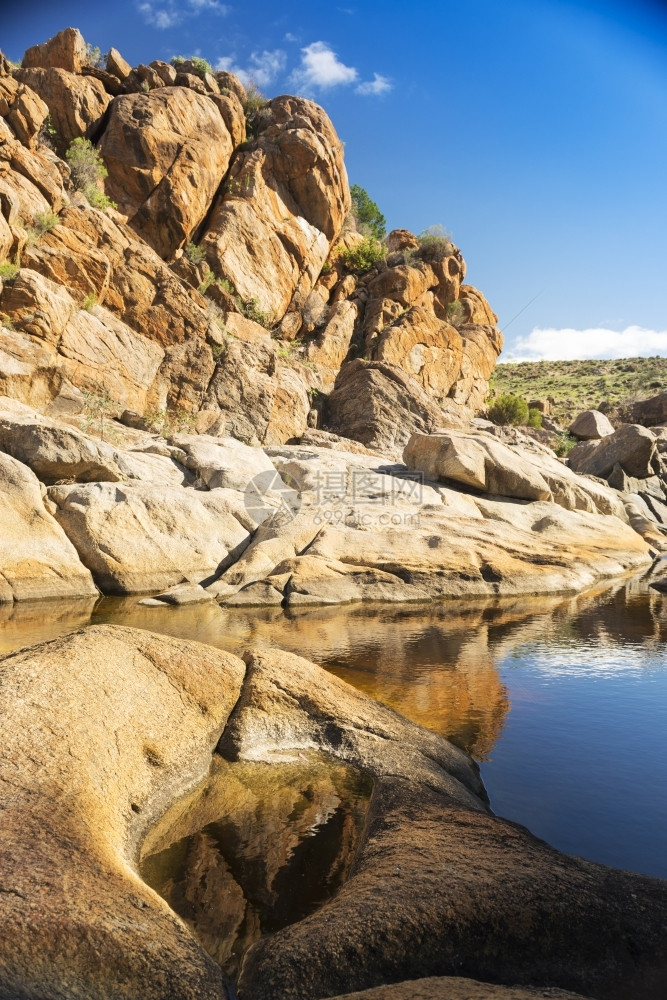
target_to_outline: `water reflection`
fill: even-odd
[[[215,757],[208,780],[196,792],[177,803],[151,832],[142,849],[141,875],[189,925],[208,952],[233,979],[245,951],[264,934],[271,933],[308,915],[333,893],[346,878],[360,840],[371,790],[371,779],[319,755],[301,753],[295,762],[269,765],[243,762],[231,764]]]

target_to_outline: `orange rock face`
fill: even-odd
[[[228,167],[233,148],[232,137],[218,108],[206,97],[183,87],[163,87],[157,91],[120,96],[113,101],[108,125],[101,140],[100,149],[110,175],[106,184],[109,195],[128,218],[131,226],[163,257],[168,257],[185,242],[203,219]]]

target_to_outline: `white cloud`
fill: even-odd
[[[300,67],[294,71],[291,77],[291,83],[304,90],[319,89],[326,89],[341,85],[349,85],[356,82],[359,74],[355,68],[347,66],[339,60],[336,53],[325,43],[321,41],[317,41],[301,49],[302,56]]]
[[[212,13],[224,16],[230,12],[231,8],[217,0],[185,0],[181,3],[176,0],[164,0],[164,3],[144,2],[139,3],[137,9],[147,23],[159,29],[167,29],[178,25],[186,18],[197,16],[204,12]]]
[[[363,82],[355,88],[356,93],[363,95],[380,95],[391,90],[393,86],[388,78],[374,72],[374,80]]]
[[[295,43],[299,41],[298,36],[290,32],[287,32],[284,37],[285,41]]]
[[[613,359],[643,356],[667,355],[667,330],[656,331],[637,326],[630,326],[619,332],[604,328],[576,329],[535,328],[528,336],[518,338],[512,348],[502,354],[500,360],[504,362],[555,360]]]
[[[269,86],[285,68],[287,56],[283,50],[277,49],[272,51],[253,52],[250,56],[247,66],[243,67],[236,64],[235,56],[220,57],[216,64],[216,69],[231,72],[238,76],[244,84],[255,83],[259,88]]]

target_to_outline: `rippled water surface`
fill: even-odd
[[[576,598],[525,598],[401,606],[345,606],[334,608],[225,610],[216,606],[152,609],[139,606],[136,598],[106,598],[97,603],[48,603],[0,608],[0,651],[7,651],[94,623],[117,623],[196,639],[238,652],[256,645],[277,645],[305,656],[416,721],[452,739],[479,760],[494,812],[522,823],[561,850],[632,870],[667,877],[667,599],[634,580]],[[335,792],[347,817],[354,813],[353,799]],[[334,827],[320,833],[323,844]]]

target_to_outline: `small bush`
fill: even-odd
[[[99,46],[94,46],[89,43],[86,44],[87,54],[87,61],[89,65],[99,69],[105,69],[107,54],[103,54]]]
[[[90,292],[84,299],[81,306],[82,309],[88,312],[92,312],[98,301],[96,294]]]
[[[32,225],[27,227],[28,241],[32,243],[40,239],[43,235],[51,230],[59,223],[59,216],[53,212],[37,213],[33,219]]]
[[[78,137],[71,142],[65,155],[67,162],[70,167],[72,183],[77,190],[83,193],[91,206],[103,210],[108,207],[117,207],[99,188],[98,184],[108,176],[108,172],[98,151],[89,139]]]
[[[447,306],[446,314],[448,322],[455,327],[457,327],[463,324],[465,319],[465,310],[463,304],[458,300],[450,303]]]
[[[48,114],[41,127],[38,137],[39,142],[47,146],[55,151],[59,140],[58,133],[53,122],[52,116]]]
[[[201,57],[193,56],[187,59],[182,56],[176,56],[171,59],[171,65],[177,68],[181,68],[182,64],[188,63],[195,73],[201,76],[208,74],[212,75],[214,71],[212,65],[205,59]]]
[[[260,308],[257,299],[253,297],[242,303],[242,312],[245,317],[268,329],[272,324],[271,316]]]
[[[214,344],[211,349],[213,358],[216,363],[223,357],[226,351],[226,344]]]
[[[529,409],[527,422],[527,426],[536,429],[541,429],[542,425],[542,414],[540,410],[534,407]]]
[[[244,112],[247,119],[252,117],[262,108],[266,107],[269,102],[259,89],[254,83],[250,83],[246,90],[246,97],[243,106]]]
[[[489,409],[488,415],[490,420],[499,425],[524,425],[528,422],[529,410],[526,400],[520,397],[509,394],[504,394],[497,398]]]
[[[366,237],[356,246],[350,249],[339,251],[338,258],[349,270],[363,272],[370,270],[374,265],[382,261],[386,255],[386,248],[373,237]]]
[[[210,269],[205,275],[202,281],[198,287],[198,291],[203,295],[205,295],[210,287],[216,280],[214,272]]]
[[[565,432],[559,434],[554,449],[555,452],[558,457],[564,457],[578,444],[577,439]]]
[[[16,265],[8,261],[1,263],[0,266],[0,280],[7,282],[13,282],[18,275],[20,268]]]
[[[429,227],[418,236],[418,240],[420,245],[417,254],[421,259],[428,262],[441,260],[453,254],[455,249],[453,241],[452,235],[445,230],[443,226],[438,224]]]
[[[205,259],[205,252],[201,247],[189,241],[184,248],[185,257],[194,265],[198,265]]]

